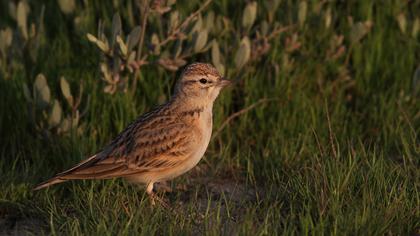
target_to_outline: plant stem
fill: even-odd
[[[175,27],[175,28],[166,39],[161,42],[160,41],[160,46],[162,46],[175,39],[176,39],[176,35],[180,32],[180,30],[188,25],[194,18],[198,16],[198,14],[202,11],[210,4],[212,0],[207,0],[199,9],[185,19],[182,23]]]
[[[144,37],[147,25],[147,20],[149,12],[150,7],[149,5],[149,1],[147,0],[143,2],[147,3],[146,4],[143,14],[140,37],[137,50],[136,61],[139,61],[141,58],[142,50],[144,41]],[[137,76],[138,78],[140,74],[140,70],[141,66],[139,66],[136,70],[134,75],[133,82],[131,87],[131,91],[134,96],[135,90],[137,83]]]
[[[272,98],[261,98],[256,102],[247,107],[242,109],[237,112],[236,112],[231,115],[221,124],[219,128],[213,135],[212,139],[213,139],[220,134],[220,133],[224,128],[224,127],[228,125],[230,121],[239,116],[255,108],[259,105],[263,103],[275,101],[277,101],[280,99]]]
[[[140,38],[139,40],[136,58],[136,60],[140,60],[142,52],[143,45],[145,32],[147,23],[147,20],[149,12],[150,7],[149,5],[149,1],[146,1],[147,5],[146,3],[145,9],[142,15],[143,15],[141,30]]]

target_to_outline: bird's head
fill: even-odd
[[[215,67],[210,64],[204,63],[194,63],[185,67],[175,87],[175,95],[184,96],[191,99],[198,100],[205,102],[213,103],[219,94],[220,90],[231,83],[230,81],[223,78],[222,77]]]

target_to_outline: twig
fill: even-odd
[[[408,116],[406,112],[402,107],[400,103],[397,103],[398,106],[397,106],[403,116],[403,117],[407,123],[411,130],[413,134],[414,138],[414,140],[417,140],[417,135],[418,135],[415,128],[414,127]]]
[[[314,128],[312,128],[312,131],[317,143],[318,148],[320,152],[321,156],[324,156],[324,152],[321,145],[317,134]]]
[[[337,158],[337,154],[336,149],[334,143],[333,133],[332,131],[330,119],[329,113],[327,105],[326,106],[326,110],[327,118],[329,133],[330,144],[331,146],[334,158]]]
[[[175,39],[177,34],[181,31],[180,30],[190,23],[194,18],[210,4],[212,0],[207,0],[200,8],[184,20],[182,23],[175,27],[165,40],[164,40],[160,42],[160,46],[162,46]]]
[[[249,106],[239,111],[234,113],[227,118],[222,124],[219,128],[214,134],[212,138],[214,139],[215,137],[219,135],[219,134],[225,127],[230,121],[239,116],[251,110],[260,104],[273,101],[278,100],[273,98],[271,99],[263,98],[261,99]]]
[[[279,34],[280,34],[289,30],[295,27],[295,25],[288,25],[290,26],[280,27],[279,27],[273,31],[270,35],[267,36],[267,39],[270,40],[275,37]]]

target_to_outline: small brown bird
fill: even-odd
[[[172,179],[190,170],[197,164],[204,154],[210,141],[212,130],[212,112],[213,104],[222,88],[230,84],[229,80],[223,79],[219,73],[212,65],[203,63],[194,63],[185,68],[175,87],[174,95],[168,102],[142,115],[121,132],[116,138],[101,151],[70,169],[59,174],[35,187],[35,191],[59,183],[76,179],[106,179],[118,177],[122,177],[130,181],[147,185],[147,192],[153,201],[155,197],[153,190],[154,183]]]

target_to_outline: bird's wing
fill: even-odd
[[[171,114],[166,114],[162,111],[158,110],[150,114],[147,113],[128,126],[123,132],[101,152],[70,169],[57,175],[56,177],[63,180],[76,179],[100,179],[127,176],[153,170],[156,171],[171,168],[181,163],[188,157],[192,150],[191,145],[197,134],[193,129],[176,116]]]

